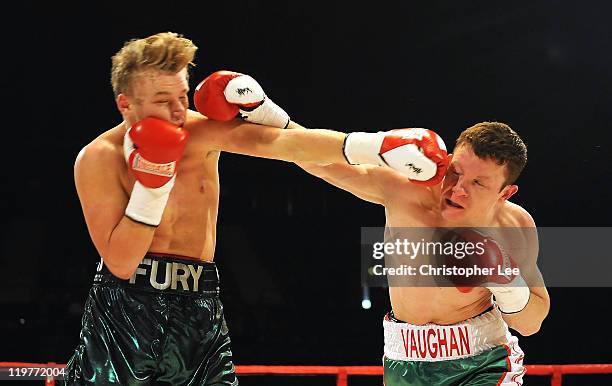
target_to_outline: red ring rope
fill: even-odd
[[[353,375],[379,376],[383,374],[383,366],[279,366],[257,365],[236,365],[236,374],[247,375],[335,375],[337,380],[336,386],[348,386],[348,376]],[[612,374],[612,364],[574,364],[556,365],[526,365],[527,371],[527,375],[546,376],[551,376],[551,386],[561,386],[562,379],[562,375],[567,374]],[[45,363],[10,362],[0,362],[0,371],[7,371],[7,369],[12,367],[43,368],[60,368],[66,366],[63,364],[58,364],[53,362]],[[54,379],[47,379],[44,385],[51,386],[55,385]]]

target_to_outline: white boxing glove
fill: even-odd
[[[351,133],[346,137],[344,147],[344,154],[350,164],[372,164],[382,166],[388,166],[405,175],[414,183],[428,186],[432,186],[441,182],[448,168],[449,158],[445,145],[441,137],[431,130],[419,128],[410,128],[406,129],[399,129],[386,132],[369,133],[359,132]]]
[[[197,110],[211,119],[225,121],[240,117],[249,122],[275,127],[286,128],[290,120],[289,115],[281,108],[268,98],[259,84],[251,76],[229,71],[217,71],[209,76],[197,86],[194,96],[194,103]]]

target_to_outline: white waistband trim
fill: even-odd
[[[384,333],[384,353],[386,358],[394,360],[415,361],[434,361],[458,359],[472,356],[507,342],[507,336],[508,330],[499,310],[495,307],[492,311],[453,325],[438,325],[431,323],[420,325],[394,322],[385,317],[383,321]]]

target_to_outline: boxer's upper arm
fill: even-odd
[[[521,228],[525,246],[525,255],[520,258],[521,269],[526,280],[530,287],[533,286],[543,286],[544,284],[541,275],[537,266],[537,262],[539,251],[539,242],[536,225],[533,219],[526,210],[517,205],[518,220]]]
[[[536,225],[531,215],[526,210],[519,206],[518,209],[519,217],[519,221],[524,233],[529,252],[528,260],[526,266],[521,268],[524,272],[522,273],[527,284],[529,285],[531,293],[543,299],[549,308],[550,302],[549,295],[544,282],[543,277],[537,265],[537,261],[539,250],[539,244]]]
[[[83,211],[88,230],[96,248],[101,256],[105,256],[109,245],[111,234],[123,217],[128,198],[125,193],[118,175],[119,165],[123,160],[110,145],[98,142],[84,147],[77,157],[74,167],[75,184]]]
[[[388,168],[370,165],[326,164],[328,165],[322,165],[303,163],[297,164],[307,172],[316,176],[337,187],[347,191],[364,200],[374,203],[385,205],[389,193],[399,188],[404,187],[410,183],[407,179],[396,172]]]
[[[297,163],[300,167],[309,173],[320,178],[334,186],[349,192],[358,197],[366,201],[378,204],[384,204],[384,195],[379,185],[374,180],[373,174],[370,169],[375,166],[339,164],[331,164],[323,165],[307,163]]]

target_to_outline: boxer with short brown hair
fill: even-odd
[[[449,279],[454,286],[428,286],[393,285],[389,278],[389,292],[392,310],[384,319],[385,340],[384,377],[386,386],[425,385],[519,385],[525,370],[522,365],[523,355],[516,338],[508,332],[507,325],[523,335],[536,334],[549,311],[550,301],[534,256],[521,262],[520,274],[507,276],[481,275],[473,277],[470,281]],[[493,264],[512,268],[519,265],[500,245],[511,244],[517,240],[508,240],[504,229],[518,233],[518,237],[536,249],[535,223],[527,211],[508,200],[519,190],[515,182],[527,161],[527,149],[518,134],[507,125],[499,122],[481,122],[463,131],[457,141],[448,170],[441,183],[417,184],[385,166],[333,164],[324,165],[297,163],[306,171],[367,201],[385,206],[387,234],[395,229],[446,229],[446,239],[479,242],[485,245],[483,256],[471,255],[467,261],[487,266]],[[482,228],[500,232],[497,239],[473,231]],[[348,143],[354,134],[348,134]]]

